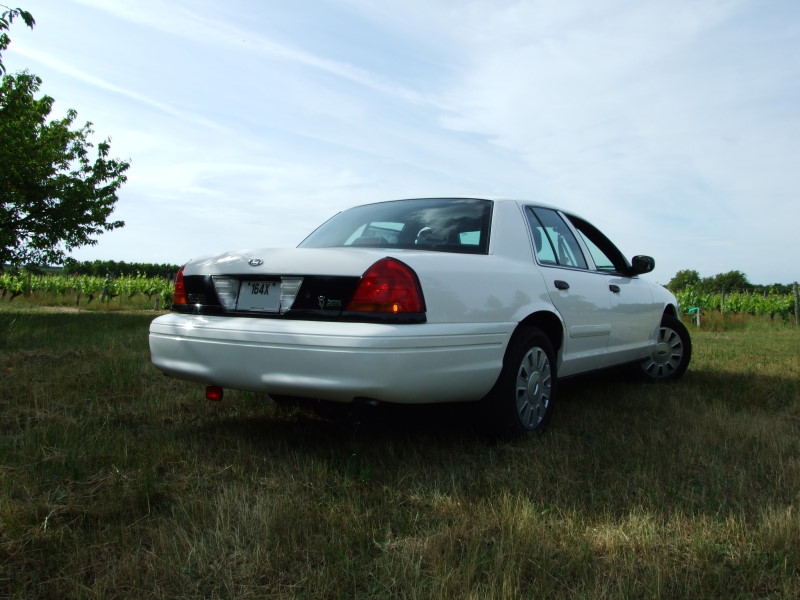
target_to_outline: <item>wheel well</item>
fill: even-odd
[[[532,314],[521,321],[517,327],[514,334],[515,335],[521,330],[528,327],[538,327],[548,336],[555,352],[558,352],[563,343],[563,327],[561,322],[555,314],[545,311],[542,311]]]
[[[664,315],[668,315],[673,317],[678,318],[678,313],[676,308],[673,304],[669,304],[665,307],[664,314]]]

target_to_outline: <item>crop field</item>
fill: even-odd
[[[794,295],[790,294],[780,294],[772,292],[764,294],[752,293],[729,293],[725,295],[718,293],[704,293],[688,288],[676,294],[681,309],[685,312],[700,309],[703,313],[710,312],[726,312],[730,314],[740,314],[760,316],[768,316],[772,319],[776,319],[788,321],[796,318],[797,307]]]
[[[89,306],[92,302],[96,304],[106,304],[105,309],[125,309],[154,307],[154,297],[162,307],[171,304],[174,284],[170,279],[161,277],[148,277],[143,274],[133,276],[107,277],[88,275],[14,273],[0,271],[0,301],[49,306]]]
[[[766,317],[718,318],[699,331],[693,324],[694,360],[682,382],[659,385],[636,384],[621,373],[564,382],[550,428],[541,436],[519,440],[488,439],[474,424],[469,406],[403,407],[329,417],[275,405],[266,397],[229,391],[221,404],[204,401],[202,386],[165,378],[149,364],[147,329],[154,312],[35,307],[17,300],[0,305],[0,598],[81,599],[145,598],[475,598],[800,598],[800,326]]]

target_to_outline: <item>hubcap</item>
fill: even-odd
[[[522,359],[517,375],[516,388],[516,402],[518,415],[523,426],[528,429],[534,429],[544,418],[550,399],[552,384],[551,370],[548,357],[544,350],[538,347],[534,347],[529,350]]]
[[[642,368],[647,375],[655,379],[665,378],[669,376],[678,369],[683,359],[684,353],[684,347],[681,338],[676,331],[668,327],[660,327],[658,338],[650,357],[642,363]]]

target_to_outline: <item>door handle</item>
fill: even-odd
[[[614,293],[619,293],[621,290],[619,286],[614,284],[610,284],[609,286],[609,290]]]
[[[560,280],[555,280],[554,283],[555,287],[560,290],[565,290],[569,289],[569,285],[566,281]]]

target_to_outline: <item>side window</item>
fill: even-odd
[[[531,208],[527,208],[526,213],[533,240],[536,257],[539,263],[543,264],[552,265],[558,264],[555,255],[553,247],[550,242],[548,236],[545,234],[544,227],[536,217]]]
[[[541,263],[587,269],[587,264],[577,240],[570,229],[560,216],[555,211],[548,209],[527,207],[526,211],[533,238],[537,259]]]
[[[587,247],[598,271],[624,273],[628,272],[629,264],[622,253],[618,249],[606,236],[591,224],[575,216],[567,215],[568,218],[580,235]]]
[[[600,271],[604,271],[613,272],[617,270],[609,257],[589,238],[580,230],[578,230],[580,235],[587,247],[591,255],[596,267]]]
[[[460,245],[471,246],[480,246],[481,231],[463,231],[458,234],[459,240]]]

